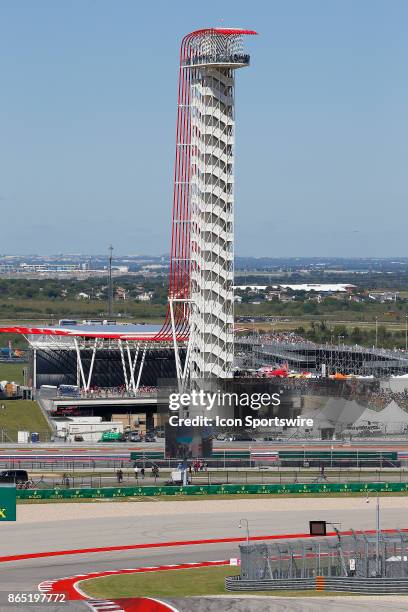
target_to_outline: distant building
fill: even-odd
[[[378,293],[370,293],[368,298],[374,301],[382,303],[389,302],[396,302],[400,295],[399,292],[382,292]]]
[[[332,293],[340,292],[344,293],[348,292],[349,293],[353,291],[357,288],[355,285],[349,284],[345,284],[335,283],[333,284],[286,284],[280,285],[280,287],[294,291],[303,291],[308,292],[313,291],[317,292]]]
[[[350,293],[354,291],[357,287],[351,284],[343,284],[339,283],[327,284],[316,284],[306,283],[304,284],[292,284],[270,285],[244,285],[234,286],[234,290],[243,291],[248,291],[256,294],[264,292],[269,288],[273,290],[268,292],[271,294],[279,294],[283,290],[302,291],[309,292],[313,291],[317,293],[334,293],[338,292],[343,293],[347,292]]]
[[[115,291],[115,296],[116,298],[126,300],[127,292],[125,288],[121,287],[117,287]]]
[[[239,286],[234,286],[234,290],[246,291],[248,290],[252,292],[257,293],[261,291],[265,291],[268,286],[266,285],[263,286],[259,285],[241,285]],[[277,287],[272,287],[275,288],[279,288]]]
[[[272,301],[275,299],[281,300],[281,292],[279,291],[270,291],[270,292],[266,294],[265,299],[268,301]]]
[[[136,299],[143,302],[147,302],[151,300],[153,295],[153,292],[146,292],[137,296]]]

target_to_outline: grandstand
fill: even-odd
[[[235,343],[236,363],[237,367],[255,369],[267,365],[278,366],[287,365],[289,370],[329,375],[337,372],[362,376],[372,376],[381,378],[408,373],[408,352],[375,348],[368,348],[356,345],[352,346],[347,345],[319,344],[307,341],[293,334],[281,334],[262,336],[256,335],[241,337],[237,336]]]

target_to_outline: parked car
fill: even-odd
[[[146,433],[146,434],[144,438],[144,442],[156,442],[156,438],[153,433]]]
[[[128,435],[128,440],[132,442],[141,442],[142,440],[142,439],[140,435],[138,432],[130,432]]]
[[[245,432],[242,433],[238,434],[233,434],[233,435],[229,437],[229,441],[234,442],[253,441],[256,439],[249,434]]]
[[[26,470],[7,470],[0,472],[0,483],[20,483],[27,482],[29,479],[28,474]]]

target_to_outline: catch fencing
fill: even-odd
[[[335,536],[331,536],[282,540],[271,542],[246,543],[240,545],[240,576],[228,578],[225,584],[228,590],[282,590],[306,589],[373,593],[408,592],[408,534],[402,530],[386,531],[356,531],[352,529],[347,535],[337,531]]]

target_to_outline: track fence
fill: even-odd
[[[408,593],[408,533],[397,530],[391,532],[387,531],[369,532],[351,530],[347,535],[337,532],[336,536],[317,537],[273,542],[246,543],[239,546],[241,560],[240,575],[226,579],[226,589],[231,590],[294,590],[343,591],[373,593]]]

